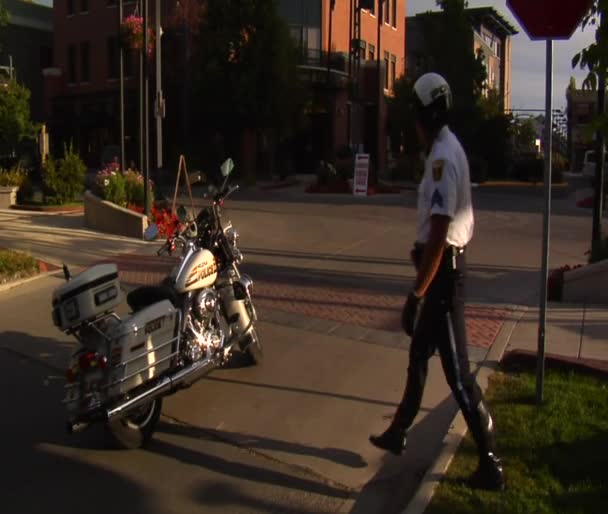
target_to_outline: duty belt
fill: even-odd
[[[442,261],[451,265],[452,269],[457,269],[456,260],[459,256],[464,254],[466,247],[458,247],[453,245],[449,245],[444,249]],[[412,251],[412,259],[416,267],[418,267],[421,259],[425,244],[423,243],[416,242]]]

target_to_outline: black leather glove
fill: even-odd
[[[416,318],[421,298],[419,297],[412,291],[409,294],[403,308],[402,315],[402,326],[405,332],[408,336],[412,337],[414,332]]]

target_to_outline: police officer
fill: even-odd
[[[452,104],[451,90],[444,78],[433,72],[420,77],[414,85],[417,134],[427,152],[424,174],[420,185],[418,200],[417,240],[412,251],[412,256],[417,272],[417,278],[404,306],[402,317],[403,329],[412,337],[407,382],[403,398],[388,429],[379,436],[370,435],[370,441],[377,447],[400,455],[405,446],[407,431],[414,421],[420,406],[428,369],[428,359],[438,350],[446,378],[462,412],[479,451],[479,466],[469,481],[472,487],[496,490],[504,489],[503,469],[494,449],[492,419],[484,402],[481,391],[469,369],[464,311],[465,249],[472,237],[474,224],[468,160],[462,146],[446,124]]]

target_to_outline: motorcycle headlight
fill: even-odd
[[[238,232],[233,228],[229,228],[226,232],[226,237],[229,243],[230,243],[232,247],[236,247],[238,246],[239,238],[240,237]]]

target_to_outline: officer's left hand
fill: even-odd
[[[402,326],[405,332],[408,336],[412,337],[414,332],[416,317],[419,305],[420,298],[413,293],[415,292],[411,292],[408,296],[402,311]]]

